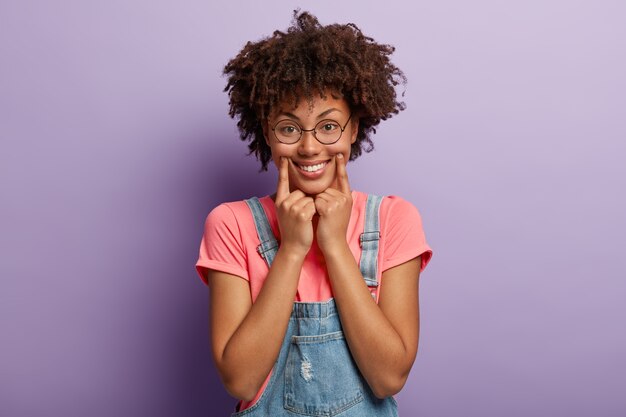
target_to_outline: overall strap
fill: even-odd
[[[384,197],[368,194],[366,204],[364,232],[360,235],[361,257],[359,266],[362,274],[368,286],[378,286],[377,275],[377,267],[379,246],[380,234],[380,230],[379,211],[381,202]]]
[[[267,216],[258,198],[257,197],[253,197],[245,201],[252,213],[255,226],[260,243],[261,244],[257,247],[257,251],[267,263],[268,267],[270,267],[273,261],[279,246],[277,241],[273,233]]]

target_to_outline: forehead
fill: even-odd
[[[348,102],[340,95],[327,92],[323,98],[319,93],[313,94],[311,98],[300,97],[297,101],[294,95],[289,96],[280,102],[280,104],[271,108],[270,113],[271,118],[286,114],[293,115],[299,118],[314,118],[321,114],[326,112],[330,109],[336,109],[331,114],[338,114],[345,113],[346,115],[350,113],[350,108]]]

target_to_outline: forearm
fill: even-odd
[[[415,350],[405,345],[401,337],[376,303],[363,279],[359,268],[349,248],[346,244],[324,255],[345,336],[351,352],[359,369],[376,395],[381,398],[397,393],[403,386],[415,358]]]
[[[272,368],[278,356],[290,318],[304,256],[285,250],[279,250],[276,255],[264,284],[257,298],[245,318],[229,340],[225,347],[220,361],[222,376],[226,386],[232,387],[231,393],[236,393],[238,397],[249,400],[255,395]]]

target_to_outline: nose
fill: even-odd
[[[298,153],[303,156],[308,156],[315,155],[320,153],[323,145],[316,139],[312,131],[303,131],[302,136],[299,142]]]

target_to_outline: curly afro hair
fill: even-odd
[[[276,31],[272,35],[257,42],[248,42],[235,58],[229,61],[222,72],[229,78],[224,91],[228,93],[230,106],[229,115],[234,118],[238,116],[239,120],[237,124],[241,140],[249,142],[250,153],[254,153],[261,162],[261,170],[266,170],[271,157],[271,151],[264,138],[263,125],[273,107],[292,99],[295,108],[302,97],[311,102],[315,93],[323,96],[327,90],[344,98],[359,121],[359,125],[356,142],[352,144],[350,161],[356,159],[363,152],[374,150],[370,135],[376,132],[376,125],[405,109],[405,103],[397,101],[395,88],[399,83],[406,84],[406,78],[401,70],[391,63],[389,58],[395,48],[390,45],[376,43],[372,38],[365,36],[354,23],[322,26],[316,17],[307,12],[295,10],[292,24],[286,32]]]

